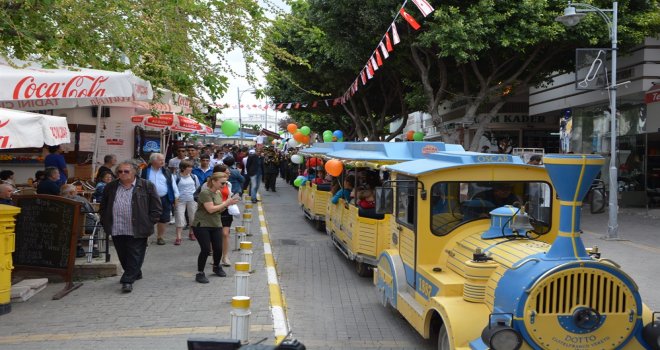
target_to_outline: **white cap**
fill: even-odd
[[[249,154],[254,154],[257,152],[253,149],[250,149],[249,152]]]

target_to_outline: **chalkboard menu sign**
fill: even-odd
[[[75,262],[75,250],[80,232],[80,202],[57,196],[44,195],[15,196],[16,205],[21,208],[21,212],[18,216],[16,222],[15,250],[13,254],[13,261],[17,268],[24,268],[61,274],[67,283],[63,294],[58,293],[60,298],[70,291],[78,287],[72,284],[73,269]]]

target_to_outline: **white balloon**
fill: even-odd
[[[298,142],[295,139],[291,138],[290,140],[289,138],[288,145],[290,147],[296,147],[298,146]]]
[[[298,164],[302,164],[304,160],[303,156],[296,154],[294,155],[292,155],[291,160],[293,163]]]

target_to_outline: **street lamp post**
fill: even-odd
[[[239,145],[243,145],[243,133],[242,128],[241,101],[241,97],[243,93],[250,91],[254,91],[256,89],[252,88],[249,88],[244,90],[240,90],[240,87],[237,87],[238,102],[239,116],[239,137],[240,137],[239,141]]]
[[[617,65],[617,37],[618,15],[618,3],[614,0],[612,9],[600,9],[589,4],[579,3],[572,3],[569,1],[564,11],[564,15],[556,18],[557,21],[562,23],[567,26],[574,26],[589,12],[594,12],[600,15],[609,26],[612,52],[611,55],[611,81],[607,87],[610,93],[610,156],[609,179],[609,218],[607,239],[618,239],[618,177],[616,163],[616,138],[617,134],[616,119]],[[605,13],[612,12],[612,19]],[[582,7],[577,10],[575,6]]]

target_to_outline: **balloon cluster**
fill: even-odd
[[[222,122],[221,128],[222,132],[227,136],[231,136],[235,134],[239,129],[239,127],[238,123],[230,119],[228,119]]]
[[[343,142],[343,132],[340,130],[336,130],[333,132],[330,130],[325,130],[323,133],[323,138],[324,142]]]
[[[423,141],[424,137],[425,136],[423,132],[416,132],[412,130],[411,130],[406,133],[406,140],[411,141]]]
[[[305,178],[304,176],[300,175],[295,179],[293,183],[295,187],[300,187],[306,179]]]
[[[311,130],[308,126],[304,126],[299,129],[298,128],[296,124],[290,123],[292,124],[288,124],[287,129],[293,136],[293,139],[297,142],[303,144],[308,144],[310,141],[310,136]]]

